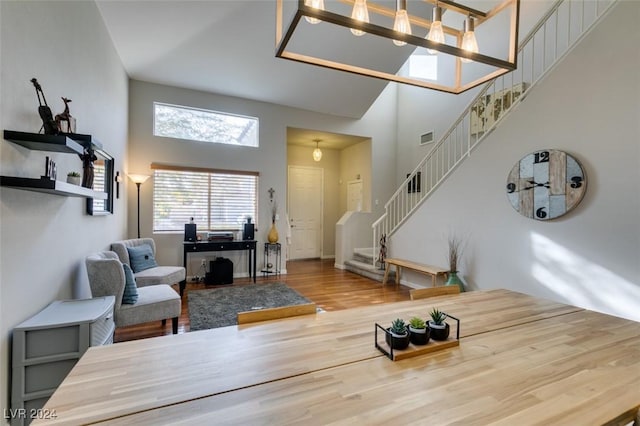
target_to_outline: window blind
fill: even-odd
[[[199,230],[240,230],[247,217],[257,218],[257,194],[258,178],[257,173],[251,172],[227,171],[187,168],[182,169],[172,166],[151,165],[154,172],[153,221],[153,232],[184,231],[184,225],[193,218]]]

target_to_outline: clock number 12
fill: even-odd
[[[535,153],[534,156],[534,163],[538,163],[549,162],[549,152],[547,151],[540,151],[542,152]]]

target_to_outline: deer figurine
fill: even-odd
[[[75,119],[71,115],[69,109],[69,103],[73,101],[65,97],[61,97],[65,105],[65,110],[61,113],[56,115],[54,119],[58,128],[60,132],[65,133],[75,133]],[[63,128],[63,122],[66,122],[66,124]]]

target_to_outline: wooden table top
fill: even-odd
[[[57,413],[55,421],[39,422],[71,424],[106,421],[118,424],[167,424],[221,421],[243,423],[378,423],[401,419],[403,423],[477,423],[500,422],[514,424],[538,422],[567,423],[586,419],[590,423],[602,423],[631,412],[640,405],[640,324],[504,290],[493,290],[373,306],[243,326],[235,326],[90,348],[44,407]],[[392,362],[373,347],[374,322],[387,325],[395,318],[425,317],[434,306],[461,319],[461,346],[402,361]],[[429,403],[447,401],[442,407],[428,408]]]

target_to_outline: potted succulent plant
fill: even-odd
[[[80,185],[81,181],[81,176],[78,172],[74,171],[72,171],[67,174],[67,183],[73,184],[76,185]]]
[[[406,349],[410,342],[409,332],[405,323],[404,320],[398,318],[393,321],[391,327],[387,329],[389,333],[386,334],[386,341],[389,346],[393,349]]]
[[[428,343],[430,335],[430,329],[428,329],[424,320],[418,317],[412,317],[409,321],[410,342],[416,345],[424,345]]]
[[[432,339],[442,341],[446,340],[449,336],[450,330],[449,324],[445,322],[447,315],[443,312],[435,308],[430,312],[431,319],[428,323],[430,330],[430,335]]]

